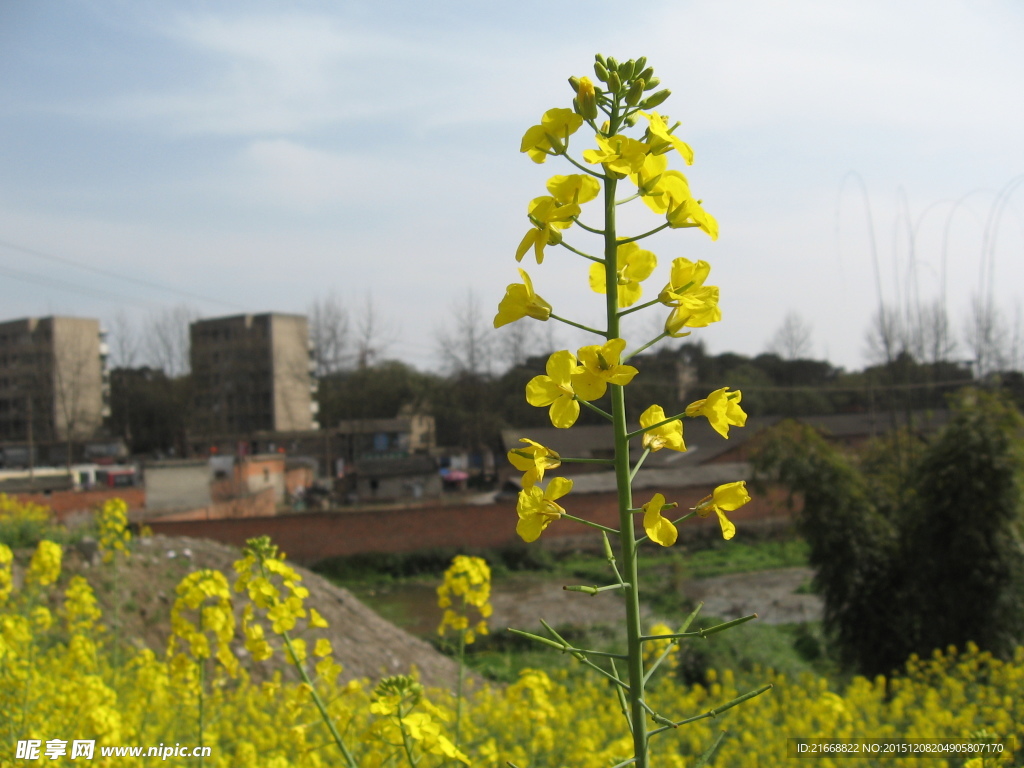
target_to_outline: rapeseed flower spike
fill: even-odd
[[[130,553],[128,547],[131,537],[128,527],[127,510],[127,505],[122,499],[114,498],[105,501],[101,507],[97,517],[98,531],[98,547],[103,562],[108,563],[112,562],[119,551],[127,557]]]
[[[485,619],[491,615],[492,609],[490,602],[491,572],[487,562],[481,558],[461,555],[455,557],[444,575],[443,583],[437,588],[438,606],[444,610],[441,622],[437,630],[439,635],[443,636],[448,628],[463,633],[463,641],[469,645],[474,641],[476,632],[470,627],[469,608],[473,607],[480,617],[477,627],[486,626]],[[453,610],[453,597],[459,598],[459,608],[462,612]]]
[[[25,577],[26,583],[41,586],[47,586],[56,582],[60,576],[63,550],[59,544],[48,540],[41,540],[33,554]]]

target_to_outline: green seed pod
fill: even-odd
[[[639,73],[642,73],[645,67],[647,61],[646,57],[641,57],[635,61],[631,77],[635,78],[643,76]]]
[[[644,101],[641,106],[644,109],[650,109],[659,105],[665,101],[671,94],[671,90],[665,89],[655,93]]]
[[[570,85],[574,92],[578,92],[580,82],[579,78],[573,76],[568,79]]]
[[[652,90],[656,88],[660,83],[660,79],[655,77],[650,78],[652,79],[647,80],[646,90]]]
[[[608,71],[604,65],[600,62],[595,62],[594,68],[597,78],[603,82],[607,82],[609,76]]]
[[[636,106],[639,102],[642,96],[644,90],[645,82],[643,79],[633,80],[626,97],[626,104],[629,106]]]
[[[653,78],[654,72],[653,68],[648,67],[639,74],[638,79],[642,79],[648,82]]]
[[[617,71],[613,71],[609,73],[607,82],[609,87],[609,91],[614,94],[617,94],[621,87],[621,82]]]

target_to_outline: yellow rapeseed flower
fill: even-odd
[[[583,157],[586,162],[593,164],[601,163],[610,172],[624,176],[637,172],[642,166],[651,146],[621,134],[608,137],[598,135],[594,138],[600,149],[595,150],[591,149],[583,151]]]
[[[550,178],[546,186],[550,194],[561,204],[583,204],[596,198],[600,192],[600,184],[594,177],[584,174],[573,174],[569,175],[557,175]]]
[[[533,126],[526,131],[521,142],[521,152],[526,152],[535,163],[544,163],[548,156],[562,154],[565,150],[568,137],[577,131],[583,124],[583,118],[570,109],[556,108],[545,112],[539,125]]]
[[[722,530],[724,539],[728,540],[734,537],[736,530],[735,526],[725,515],[725,511],[733,511],[752,500],[747,492],[744,481],[738,481],[718,486],[711,495],[701,500],[694,509],[702,517],[706,517],[713,511],[717,514]]]
[[[642,446],[654,452],[664,448],[685,453],[686,447],[683,438],[683,428],[682,421],[678,419],[661,425],[657,427],[652,426],[666,420],[666,415],[662,407],[658,405],[652,405],[642,413],[639,420],[642,427],[654,427],[645,431],[642,438]]]
[[[742,395],[740,390],[729,392],[729,386],[714,391],[706,398],[693,402],[687,407],[685,412],[687,416],[693,418],[703,415],[707,417],[710,424],[723,437],[728,438],[729,426],[744,426],[746,421],[746,414],[740,406]]]
[[[550,407],[549,416],[552,423],[556,428],[569,428],[575,423],[579,415],[580,407],[576,398],[589,401],[598,398],[604,394],[604,386],[599,386],[589,377],[582,376],[584,370],[573,354],[566,350],[553,353],[546,364],[547,375],[534,377],[526,386],[526,398],[528,403],[537,407]]]
[[[508,452],[507,457],[516,469],[524,472],[522,483],[523,488],[531,487],[543,479],[545,471],[561,466],[560,454],[528,438],[521,438],[519,442],[526,443],[527,447],[514,449]]]
[[[664,118],[656,110],[649,113],[641,111],[641,114],[649,120],[649,134],[660,141],[663,145],[659,146],[652,141],[653,151],[660,151],[662,146],[672,146],[682,156],[687,165],[692,165],[694,160],[694,154],[691,147],[670,132]]]
[[[549,483],[547,489],[543,491],[535,485],[520,492],[517,507],[519,519],[516,529],[518,535],[528,543],[536,540],[551,522],[559,518],[566,510],[554,502],[570,492],[574,484],[571,480],[561,477],[555,477]]]
[[[656,543],[664,547],[672,546],[677,540],[678,532],[675,526],[666,518],[662,514],[662,509],[666,502],[665,496],[657,492],[649,502],[642,506],[644,511],[643,526],[649,538]]]
[[[542,264],[544,257],[544,247],[561,243],[562,237],[560,231],[571,226],[573,217],[578,216],[580,212],[579,205],[574,203],[561,204],[552,196],[542,196],[533,199],[528,206],[528,216],[534,225],[521,240],[516,252],[516,260],[520,261],[532,247],[534,251],[537,264]]]
[[[617,283],[618,306],[622,308],[631,306],[643,295],[640,283],[650,277],[658,264],[654,252],[642,249],[635,243],[627,243],[617,247],[615,268]],[[592,263],[589,272],[589,283],[592,290],[604,295],[607,291],[605,268],[603,264]]]
[[[552,309],[550,304],[534,292],[532,281],[525,270],[519,269],[523,282],[507,285],[506,293],[499,305],[497,313],[493,321],[494,328],[498,328],[528,316],[545,322],[550,317]]]
[[[594,397],[589,397],[585,399],[596,399],[603,396],[609,383],[621,386],[629,384],[638,372],[637,368],[619,362],[626,345],[625,339],[614,338],[601,345],[591,345],[580,348],[577,353],[578,360],[583,370],[576,380],[576,387],[585,381],[592,392],[600,392]]]

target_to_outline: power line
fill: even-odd
[[[130,303],[143,308],[151,308],[152,304],[98,289],[78,285],[52,278],[21,271],[0,265],[0,273],[13,279],[36,284],[66,292],[88,295],[103,299]]]
[[[80,262],[76,260],[43,252],[38,250],[0,239],[0,246],[32,256],[55,262],[72,266],[79,269],[141,286],[174,294],[195,300],[219,305],[233,309],[245,311],[243,307],[225,301],[133,277]]]

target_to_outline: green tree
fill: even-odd
[[[901,531],[901,563],[906,572],[907,598],[914,609],[913,644],[917,651],[973,641],[983,648],[1004,656],[1024,640],[1024,553],[1021,536],[1020,495],[1021,462],[1020,441],[1022,417],[1004,397],[969,389],[956,399],[951,421],[927,450],[917,468],[915,488]]]
[[[810,545],[810,562],[815,571],[814,588],[825,599],[824,625],[844,666],[866,673],[887,672],[905,660],[903,641],[893,631],[892,623],[899,620],[901,587],[898,568],[898,536],[893,522],[879,511],[864,476],[841,454],[812,428],[787,420],[760,439],[753,463],[760,477],[771,477],[802,497],[802,505],[796,516],[797,529]]]
[[[787,421],[762,437],[753,463],[760,477],[778,481],[803,498],[802,507],[796,517],[797,526],[810,545],[810,562],[816,570],[815,585],[825,601],[824,625],[834,641],[839,659],[848,667],[865,674],[888,673],[901,666],[911,653],[928,654],[934,649],[973,641],[983,648],[1004,656],[1024,640],[1024,547],[1022,543],[1019,483],[1021,476],[1020,415],[1003,397],[967,390],[953,404],[953,417],[945,429],[925,447],[904,433],[873,445],[858,468],[811,428]]]

